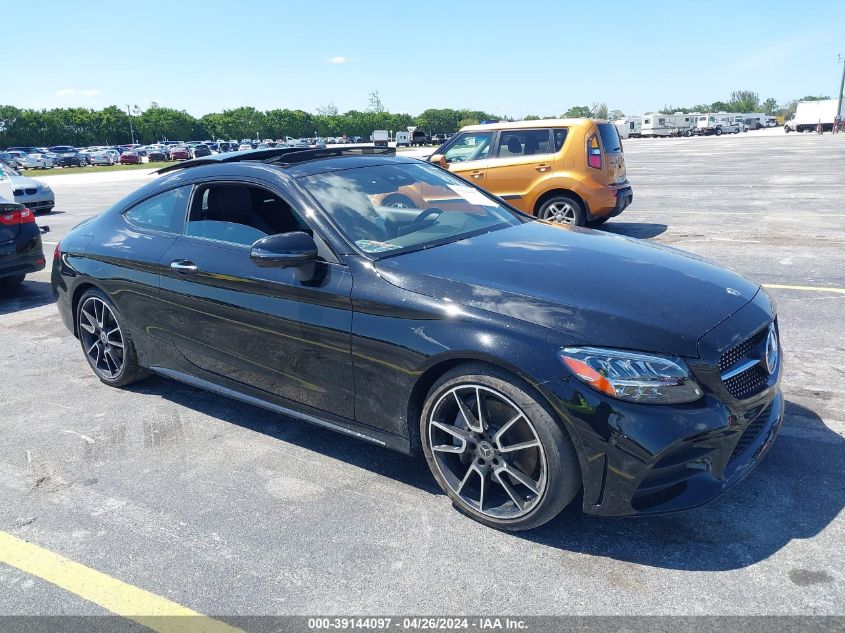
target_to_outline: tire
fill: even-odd
[[[437,482],[460,512],[483,524],[500,530],[515,531],[537,527],[557,516],[575,497],[581,489],[580,467],[572,441],[524,381],[495,367],[478,364],[468,364],[454,368],[442,376],[429,390],[420,421],[420,435],[426,460]],[[477,415],[480,402],[484,403],[481,419]]]
[[[400,194],[392,194],[385,197],[382,201],[382,206],[400,208],[418,208],[417,204],[407,196]]]
[[[721,136],[722,134],[722,129],[721,127],[717,127],[714,132],[716,136]]]
[[[571,196],[560,194],[552,197],[544,201],[537,211],[537,217],[546,221],[559,224],[569,224],[579,226],[585,226],[585,213],[582,205],[578,200]]]
[[[690,137],[694,135],[693,134],[691,130],[688,130],[684,132],[684,136],[686,137]]]
[[[103,383],[116,387],[125,386],[146,377],[147,373],[139,364],[137,353],[130,335],[116,307],[106,294],[95,287],[86,291],[79,300],[75,316],[77,332],[82,349],[88,364]]]
[[[0,288],[10,289],[18,286],[25,280],[25,275],[15,275],[17,276],[4,277],[0,278]]]

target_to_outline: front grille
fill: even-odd
[[[744,452],[760,435],[763,430],[771,411],[771,403],[749,424],[743,432],[731,455],[731,460]]]
[[[763,389],[767,383],[769,376],[762,368],[760,363],[724,381],[723,383],[725,387],[732,396],[738,399],[744,399],[757,393]]]
[[[746,364],[756,362],[740,372],[723,379],[724,388],[735,398],[744,399],[762,391],[768,383],[769,375],[765,368],[765,348],[769,327],[764,327],[749,338],[722,354],[719,361],[719,371],[723,376]]]

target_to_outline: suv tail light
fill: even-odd
[[[35,223],[35,214],[29,209],[25,207],[19,209],[15,209],[9,212],[6,212],[0,215],[0,224],[7,226],[13,226],[30,223]]]
[[[596,169],[602,169],[603,165],[601,150],[599,145],[597,135],[592,135],[588,141],[587,146],[587,161],[589,166]]]
[[[54,260],[56,260],[60,259],[62,254],[61,247],[61,242],[59,241],[56,245],[53,256]]]

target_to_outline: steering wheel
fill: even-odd
[[[439,215],[443,213],[442,209],[435,207],[431,207],[424,210],[409,224],[399,229],[398,234],[401,235],[406,235],[414,232],[431,225],[435,222],[436,218],[431,218],[430,216]]]

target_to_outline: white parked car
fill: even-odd
[[[28,154],[21,151],[11,151],[9,153],[14,159],[16,165],[21,169],[50,169],[54,166],[52,159],[43,154],[37,153],[32,153]]]
[[[118,162],[120,154],[115,150],[100,150],[91,153],[89,156],[89,160],[92,165],[102,165],[111,166]]]

